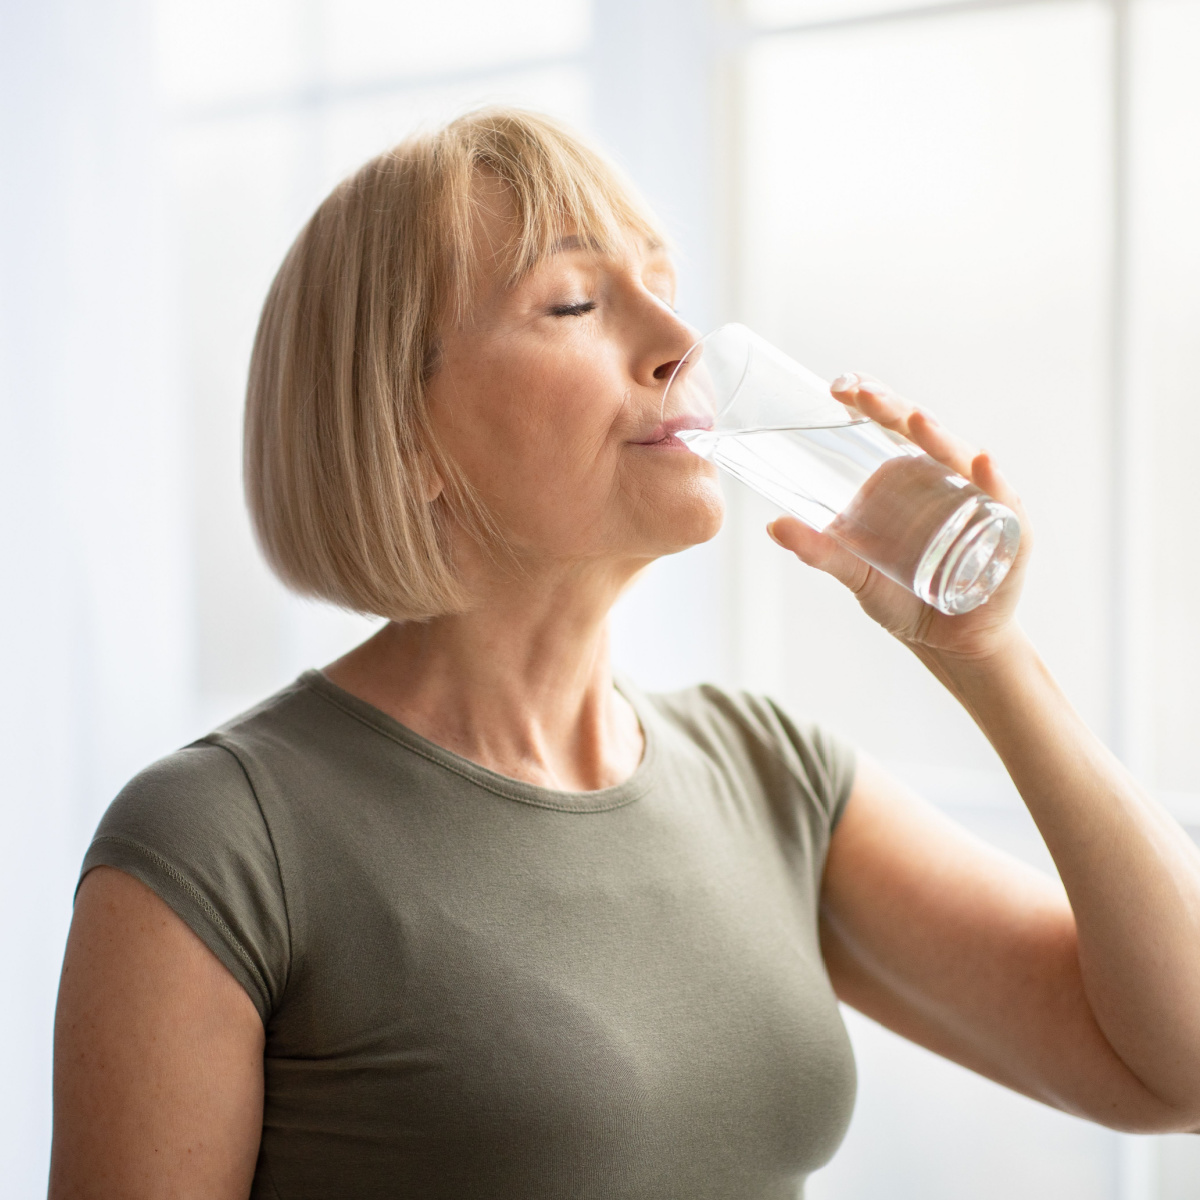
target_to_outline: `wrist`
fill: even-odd
[[[934,647],[927,644],[915,644],[911,647],[920,659],[941,678],[958,683],[982,681],[1010,671],[1016,666],[1024,666],[1040,661],[1032,644],[1025,632],[1017,622],[1009,620],[1004,627],[975,645]]]

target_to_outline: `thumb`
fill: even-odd
[[[813,529],[792,516],[783,516],[768,524],[767,532],[777,544],[794,553],[801,561],[832,576],[856,594],[860,593],[869,581],[872,570],[870,566],[832,538]]]

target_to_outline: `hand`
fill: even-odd
[[[834,382],[832,392],[838,400],[915,443],[928,455],[971,481],[977,488],[1014,510],[1022,526],[1019,553],[1007,577],[988,602],[965,615],[953,616],[942,614],[881,573],[827,535],[815,531],[792,516],[781,517],[767,527],[772,538],[807,564],[831,574],[854,592],[865,612],[900,640],[914,647],[966,658],[987,657],[1015,631],[1014,614],[1032,544],[1029,521],[1019,500],[990,458],[944,428],[930,414],[918,409],[869,376],[847,375]]]

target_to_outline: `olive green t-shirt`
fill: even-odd
[[[817,728],[796,726],[771,701],[705,687],[649,698],[622,684],[644,727],[645,758],[624,784],[591,793],[560,792],[509,779],[435,745],[311,671],[264,704],[138,775],[108,809],[82,867],[116,866],[148,884],[197,934],[249,993],[266,1026],[264,1129],[252,1196],[521,1200],[790,1200],[803,1194],[804,1177],[830,1159],[849,1122],[856,1084],[852,1054],[818,946],[818,895],[829,836],[853,781],[853,754]]]

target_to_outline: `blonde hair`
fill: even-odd
[[[265,300],[250,365],[245,418],[244,477],[248,507],[260,547],[273,570],[291,589],[350,609],[398,620],[419,620],[464,609],[470,601],[448,557],[448,530],[456,522],[485,545],[497,543],[497,529],[429,427],[425,387],[437,368],[440,324],[466,320],[483,265],[474,261],[474,186],[481,172],[490,172],[506,187],[515,217],[514,236],[506,248],[506,282],[515,283],[571,232],[605,253],[631,232],[662,240],[656,224],[616,168],[567,129],[545,116],[514,109],[487,109],[466,115],[431,134],[412,137],[365,164],[322,202],[289,251]],[[443,480],[443,492],[432,502],[427,497],[430,470]]]

